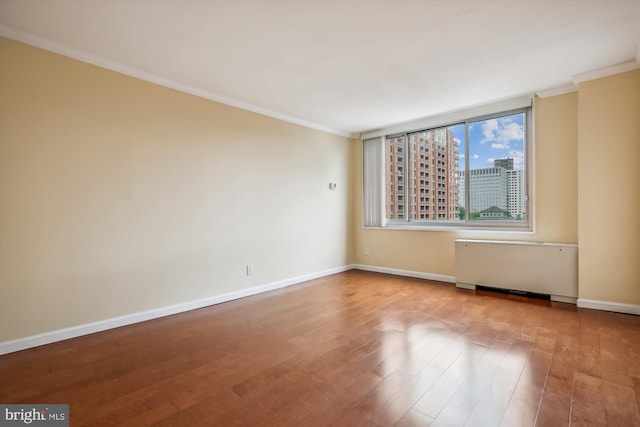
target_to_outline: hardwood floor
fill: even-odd
[[[53,344],[0,357],[0,403],[70,403],[71,426],[234,426],[534,426],[600,425],[617,426],[640,426],[640,317],[577,308],[572,305],[456,289],[453,285],[359,271],[351,271],[265,294]]]

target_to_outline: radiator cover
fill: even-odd
[[[518,241],[474,240],[455,240],[455,263],[456,285],[461,288],[474,289],[477,284],[496,288],[532,292],[550,295],[552,300],[575,303],[578,296],[578,246],[573,244],[525,242]]]

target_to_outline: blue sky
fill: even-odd
[[[493,167],[493,159],[510,157],[514,159],[514,169],[522,169],[524,162],[524,113],[517,114],[471,123],[469,127],[469,151],[470,169]],[[460,141],[460,157],[459,161],[460,169],[464,171],[464,124],[448,127],[453,133],[455,138]]]

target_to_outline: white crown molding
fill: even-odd
[[[137,323],[184,312],[222,303],[286,287],[322,277],[339,273],[353,269],[352,264],[338,267],[274,282],[259,286],[174,305],[126,315],[118,317],[43,333],[10,341],[0,342],[0,355],[6,354],[90,334]]]
[[[577,306],[580,308],[594,309],[598,310],[615,312],[627,314],[640,315],[640,305],[620,303],[607,301],[593,300],[589,299],[579,298],[577,301]]]
[[[348,138],[355,138],[358,134],[321,125],[257,106],[222,95],[217,94],[188,85],[128,66],[124,64],[68,47],[0,23],[0,35],[30,45],[87,63],[145,81],[192,95],[286,122]]]
[[[563,85],[557,86],[536,92],[536,94],[539,98],[543,99],[551,97],[558,96],[570,93],[576,92],[578,89],[577,85],[573,83],[568,83]]]
[[[579,85],[578,84],[597,79],[634,70],[640,68],[640,62],[636,60],[631,61],[606,67],[574,75],[571,78],[574,84]]]

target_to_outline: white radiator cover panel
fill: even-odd
[[[482,240],[466,240],[460,239],[455,241],[455,270],[457,287],[474,289],[477,284],[497,288],[533,292],[551,295],[554,300],[574,302],[578,295],[578,246],[574,244]]]

